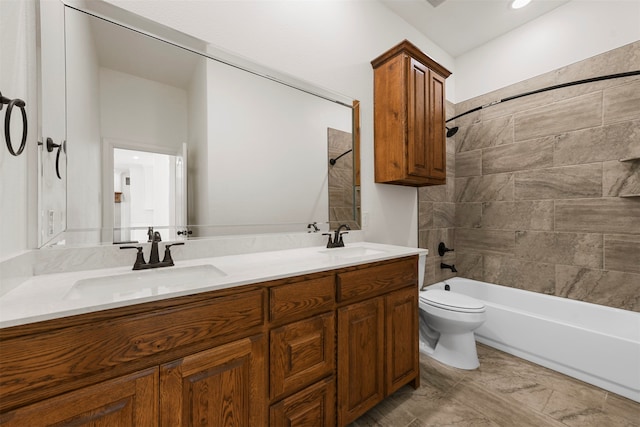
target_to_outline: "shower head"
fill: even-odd
[[[456,126],[451,128],[445,127],[447,129],[446,136],[448,138],[452,137],[453,136],[458,132],[459,128]]]

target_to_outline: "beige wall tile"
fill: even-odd
[[[483,262],[484,255],[475,253],[470,253],[458,252],[456,256],[456,266],[459,276],[476,280],[484,281]]]
[[[569,298],[639,312],[640,308],[640,275],[636,274],[610,271],[597,270],[572,266],[556,265],[556,295]]]
[[[550,263],[540,263],[516,259],[509,257],[490,255],[485,255],[483,267],[484,275],[484,281],[511,287],[548,294],[555,294],[555,265]]]
[[[558,166],[589,163],[610,160],[616,160],[629,157],[640,156],[640,119],[597,128],[593,128],[560,134],[555,137],[554,156],[554,165]]]
[[[622,162],[615,160],[603,163],[603,195],[606,197],[613,197],[629,195],[640,195],[640,161]]]
[[[480,229],[456,229],[456,250],[463,252],[468,252],[484,254],[513,255],[515,246],[515,237],[513,231],[486,230]]]
[[[465,177],[482,175],[482,150],[472,150],[474,151],[469,151],[457,153],[456,158],[456,177]]]
[[[621,271],[640,274],[640,235],[604,235],[604,269]]]
[[[559,167],[515,173],[514,187],[516,200],[559,199],[593,197],[602,197],[602,168],[601,164],[592,164],[573,166]]]
[[[598,199],[561,200],[555,201],[555,230],[560,231],[577,231],[607,233],[617,233],[640,234],[640,198],[602,198]]]
[[[491,120],[471,124],[461,129],[460,136],[456,135],[457,140],[456,149],[459,152],[469,151],[513,142],[513,120],[512,115]]]
[[[434,202],[424,202],[420,201],[418,209],[418,230],[425,230],[433,228],[433,216],[434,208],[433,209]]]
[[[433,210],[434,208],[433,223],[433,228],[453,228],[455,225],[455,203],[434,203]]]
[[[494,202],[488,202],[482,203],[482,210],[481,227],[484,228],[508,230],[553,230],[554,218],[554,204],[552,200],[545,200],[541,201]]]
[[[640,77],[635,80],[626,84],[604,90],[604,124],[637,119],[640,115]]]
[[[541,263],[562,264],[598,268],[603,268],[603,238],[601,234],[583,233],[570,233],[523,231],[515,231],[515,257]]]
[[[555,103],[516,114],[515,118],[514,133],[515,141],[519,141],[542,137],[575,130],[598,126],[602,125],[602,95],[600,91],[592,94],[585,95]]]
[[[457,178],[455,181],[455,200],[458,202],[474,202],[498,200],[504,201],[513,200],[514,188],[513,174],[496,174],[478,177],[469,177]]]
[[[455,222],[454,220],[455,227],[466,228],[481,228],[482,212],[482,203],[457,203],[455,211]]]
[[[554,137],[546,137],[520,143],[509,144],[482,150],[482,174],[491,174],[545,168],[553,166],[553,155]]]

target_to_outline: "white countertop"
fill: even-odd
[[[423,249],[362,242],[348,244],[343,248],[327,249],[323,247],[312,247],[177,261],[175,267],[170,267],[132,272],[131,266],[33,276],[0,297],[0,328],[4,328],[47,320],[198,293],[335,269],[366,263],[414,255],[427,255],[427,250]],[[207,277],[185,284],[178,279],[165,283],[173,274],[185,272]],[[140,280],[154,284],[148,286],[135,281],[130,289],[117,284],[120,280]],[[166,279],[163,285],[160,280],[149,280],[152,276]],[[112,279],[113,286],[103,284]],[[90,284],[87,279],[100,279]]]

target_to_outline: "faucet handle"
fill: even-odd
[[[138,270],[142,268],[142,266],[147,264],[144,258],[143,250],[143,246],[121,246],[120,249],[137,249],[137,253],[136,260],[133,267],[133,270]]]
[[[170,266],[174,265],[170,250],[170,247],[178,245],[184,245],[184,242],[176,242],[178,243],[166,244],[165,246],[165,250],[164,257],[162,262],[165,263]]]
[[[322,233],[322,235],[324,235],[328,236],[327,248],[333,248],[334,246],[334,242],[332,240],[332,234],[330,233]]]

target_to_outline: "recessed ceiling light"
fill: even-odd
[[[513,0],[511,4],[511,8],[516,9],[518,9],[524,7],[528,4],[529,4],[531,0]]]

